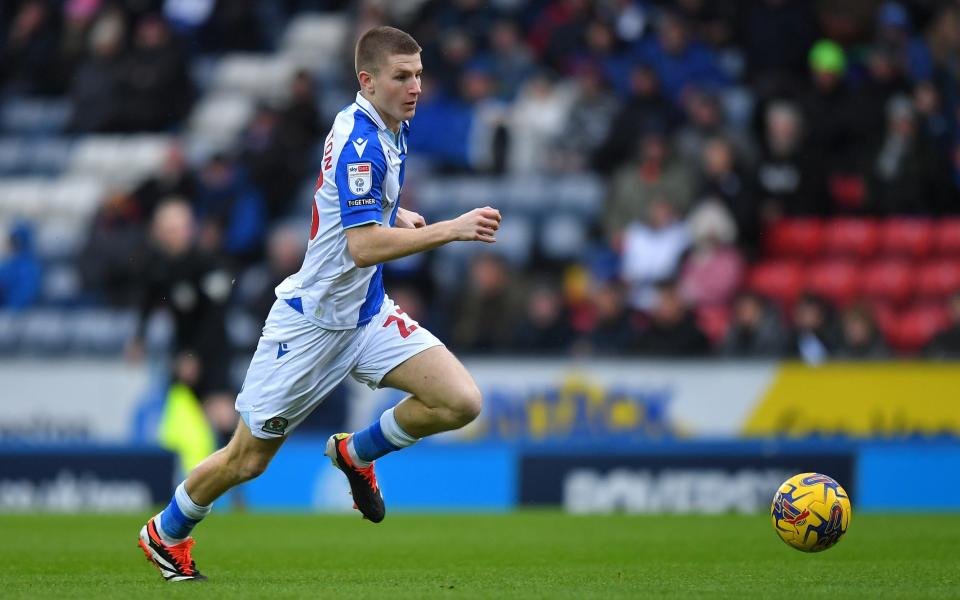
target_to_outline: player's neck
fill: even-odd
[[[396,136],[400,129],[400,122],[392,118],[379,108],[376,103],[369,98],[362,90],[360,93],[371,105],[380,117],[387,129],[391,131]]]

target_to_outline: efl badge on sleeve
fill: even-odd
[[[350,192],[354,195],[362,195],[368,193],[372,186],[372,166],[370,162],[364,162],[360,163],[349,163],[347,167]]]

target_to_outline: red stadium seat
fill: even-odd
[[[882,252],[914,258],[922,258],[930,254],[934,247],[933,222],[928,219],[910,218],[890,218],[880,224],[880,248]]]
[[[729,325],[730,317],[730,310],[728,306],[720,305],[716,306],[704,306],[697,309],[697,314],[698,324],[714,344],[719,343],[725,336]]]
[[[860,270],[859,285],[860,295],[870,299],[879,300],[897,305],[901,305],[911,298],[915,290],[915,272],[910,262],[900,259],[881,259],[870,264]]]
[[[748,286],[750,290],[777,302],[786,307],[792,305],[802,291],[804,282],[803,277],[803,269],[797,262],[773,260],[759,263],[753,266],[748,277]]]
[[[810,266],[806,269],[805,288],[827,299],[841,307],[850,304],[857,296],[858,267],[853,261],[842,259],[823,260]]]
[[[896,322],[892,323],[887,333],[888,341],[893,348],[902,353],[914,353],[920,350],[940,331],[949,326],[949,319],[946,309],[941,305],[920,305],[899,313]]]
[[[867,302],[871,306],[871,311],[879,329],[884,333],[885,337],[890,338],[894,329],[898,322],[898,314],[896,309],[888,303],[876,300],[871,300]]]
[[[916,271],[916,293],[920,298],[933,299],[943,299],[955,292],[960,291],[960,259],[937,259],[920,264]]]
[[[819,219],[797,219],[781,219],[770,226],[764,234],[764,244],[765,250],[769,255],[788,258],[810,258],[816,256],[821,250],[823,239],[823,222]]]
[[[935,231],[934,235],[937,252],[942,255],[960,256],[960,217],[953,217],[939,220],[935,226]]]
[[[880,230],[876,221],[867,219],[847,218],[842,218],[826,222],[824,234],[824,250],[827,254],[860,257],[869,257],[875,254],[879,246],[880,238]]]

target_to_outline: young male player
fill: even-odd
[[[412,320],[384,294],[381,263],[459,240],[494,243],[501,214],[491,207],[478,208],[449,221],[427,225],[420,215],[399,207],[409,126],[420,93],[421,49],[410,35],[391,27],[378,27],[363,34],[356,47],[356,70],[361,89],[354,103],[339,113],[325,143],[323,163],[314,200],[310,238],[302,268],[276,288],[278,299],[270,312],[236,404],[241,420],[230,443],[200,464],[177,489],[169,505],[140,530],[139,545],[168,581],[203,580],[191,556],[193,527],[210,512],[212,502],[229,489],[262,473],[289,433],[349,374],[372,387],[395,387],[411,394],[364,430],[330,437],[325,453],[348,478],[356,508],[370,521],[380,522],[386,513],[374,472],[374,459],[412,444],[422,437],[465,426],[481,412],[481,394],[469,373],[436,337]]]

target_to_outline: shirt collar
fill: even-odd
[[[370,116],[379,128],[389,131],[376,109],[360,92],[357,92],[356,99],[356,104],[366,113]]]

